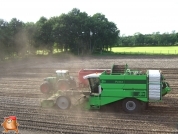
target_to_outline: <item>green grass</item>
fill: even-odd
[[[158,54],[169,55],[173,55],[178,54],[178,46],[170,46],[162,47],[164,46],[161,46],[157,47],[114,47],[112,48],[112,52],[116,53],[129,54]]]
[[[129,54],[133,55],[134,53],[134,55],[141,54],[146,55],[144,54],[149,55],[156,55],[154,54],[159,55],[178,55],[178,46],[159,46],[155,47],[149,46],[151,47],[114,47],[113,46],[112,51],[105,51],[105,52],[103,51],[102,55],[124,54]],[[37,50],[36,53],[38,55],[47,55],[50,53],[46,50]],[[54,55],[59,54],[62,52],[56,49],[54,49],[53,52]],[[96,53],[94,53],[94,55],[98,55],[99,54],[100,56],[100,53],[98,52]]]

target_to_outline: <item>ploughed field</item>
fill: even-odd
[[[82,134],[87,133],[91,134],[106,133],[133,133],[131,134],[158,133],[164,134],[171,133],[178,133],[178,57],[166,56],[158,56],[160,57],[152,56],[114,56],[110,57],[88,57],[78,58],[74,57],[62,58],[35,58],[35,57],[22,60],[2,63],[0,63],[0,119],[2,123],[4,118],[11,115],[17,116],[17,120],[20,125],[19,128],[20,133],[29,134],[36,134],[41,133],[45,134],[54,133],[80,133]],[[160,69],[172,88],[171,92],[165,96],[162,103],[151,103],[148,109],[139,114],[126,114],[120,109],[116,110],[116,111],[109,107],[104,110],[92,110],[88,111],[83,109],[75,109],[73,106],[71,109],[63,111],[56,108],[40,108],[40,102],[44,97],[38,88],[42,83],[44,78],[53,75],[57,69],[68,69],[71,75],[77,79],[77,72],[83,68],[102,68],[110,69],[114,63],[117,64],[125,64],[127,63],[130,69],[140,70],[155,69]],[[2,127],[0,131],[3,131]]]

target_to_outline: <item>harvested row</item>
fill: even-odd
[[[44,96],[39,92],[39,87],[45,77],[54,75],[57,69],[56,64],[49,66],[45,63],[45,66],[42,65],[38,68],[30,66],[31,67],[17,68],[12,68],[12,70],[7,72],[1,70],[2,74],[4,74],[0,76],[1,81],[0,82],[0,118],[2,118],[11,115],[16,115],[20,124],[19,129],[39,131],[39,132],[58,133],[91,133],[95,134],[102,133],[126,133],[141,134],[148,133],[152,134],[157,133],[165,134],[174,133],[178,133],[177,129],[178,117],[178,83],[177,79],[178,69],[174,68],[169,69],[167,68],[161,68],[163,74],[171,86],[172,90],[169,94],[164,97],[163,102],[159,103],[151,103],[149,108],[142,113],[138,114],[132,114],[132,115],[123,113],[121,109],[117,111],[112,111],[108,110],[104,111],[87,111],[83,109],[81,110],[76,107],[73,107],[67,111],[63,111],[56,108],[46,109],[40,107],[40,101]],[[71,73],[71,75],[76,77],[79,70],[80,64],[78,68],[68,68]],[[67,68],[63,68],[69,64],[66,61],[63,67],[59,63],[58,66],[62,67],[58,69],[67,69]],[[139,68],[138,70],[144,70],[147,68]],[[149,69],[155,69],[154,67]]]
[[[106,128],[107,128],[111,131],[106,131],[106,129],[104,130],[104,134],[106,132],[110,133],[113,132],[117,132],[121,130],[125,131],[126,132],[132,131],[135,129],[134,128],[148,132],[153,132],[151,131],[150,130],[150,126],[154,133],[155,132],[161,133],[162,132],[167,132],[169,133],[176,132],[175,125],[176,125],[176,121],[171,121],[174,119],[170,118],[166,121],[167,122],[161,123],[160,119],[164,120],[169,117],[167,116],[159,116],[159,118],[155,118],[154,116],[146,115],[142,116],[142,118],[138,118],[138,115],[130,116],[128,116],[124,114],[118,114],[117,117],[113,114],[113,116],[111,112],[110,117],[114,116],[112,117],[114,118],[107,118],[108,113],[103,113],[101,117],[100,118],[99,113],[96,113],[96,115],[89,113],[87,117],[81,114],[78,114],[74,112],[73,114],[68,113],[60,112],[56,115],[52,115],[45,113],[46,114],[40,113],[35,113],[37,112],[32,113],[31,111],[26,112],[21,109],[17,112],[11,111],[8,112],[8,114],[12,114],[12,113],[17,115],[20,123],[22,124],[26,124],[26,127],[30,127],[31,128],[36,126],[41,127],[45,127],[45,125],[47,129],[54,128],[52,127],[56,128],[56,124],[57,125],[61,126],[62,129],[65,133],[65,127],[70,127],[71,132],[79,129],[80,132],[85,132],[86,130],[90,132],[97,132],[96,130],[94,131],[87,128],[87,130],[85,127],[88,126],[93,128],[94,129],[99,128],[97,129],[101,129],[100,132],[103,132],[101,128]],[[162,127],[158,129],[156,128],[161,124],[157,124],[159,121],[162,125]],[[3,117],[3,113],[5,113],[1,110],[0,112]],[[121,124],[125,123],[128,125],[123,125]],[[167,129],[170,131],[165,131],[165,129]],[[58,132],[59,130],[55,131],[55,130],[52,131]],[[83,128],[84,126],[84,130],[80,129]],[[79,127],[75,128],[77,125]],[[98,128],[98,124],[100,124],[99,126]],[[76,126],[74,127],[74,128],[71,126]],[[129,131],[127,130],[129,127]],[[98,116],[97,118],[95,117]],[[141,125],[140,129],[139,128]]]

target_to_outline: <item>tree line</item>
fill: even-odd
[[[151,34],[146,34],[144,35],[140,33],[136,33],[132,36],[124,36],[123,34],[122,38],[121,36],[118,42],[117,46],[126,46],[124,47],[131,46],[171,46],[178,45],[178,33],[177,33],[174,31],[171,32],[173,33],[166,33],[160,34],[160,32],[156,32]]]
[[[172,32],[171,34],[167,33],[161,34],[159,32],[151,34],[145,35],[137,33],[132,36],[120,36],[120,31],[117,27],[115,23],[108,21],[104,14],[98,13],[94,14],[93,16],[89,16],[86,12],[81,12],[79,9],[75,8],[66,14],[61,14],[60,16],[52,17],[49,20],[45,17],[41,17],[36,23],[30,22],[25,23],[21,21],[16,18],[12,18],[10,22],[7,22],[0,18],[0,59],[2,60],[7,57],[19,56],[32,55],[36,54],[36,50],[44,50],[52,54],[54,49],[63,52],[70,52],[78,55],[91,54],[95,52],[101,53],[104,51],[109,51],[114,46],[145,46],[152,45],[150,46],[163,45],[177,45],[178,41],[178,33]]]
[[[52,17],[49,19],[42,17],[35,23],[31,22],[25,23],[15,18],[13,18],[9,23],[1,19],[0,22],[0,56],[2,57],[11,56],[15,55],[20,56],[32,54],[35,54],[36,50],[45,50],[51,53],[55,50],[64,51],[68,51],[72,53],[80,55],[83,54],[90,54],[96,51],[100,51],[107,50],[117,43],[118,39],[118,36],[120,32],[117,27],[115,23],[109,22],[107,18],[103,14],[97,13],[90,17],[86,12],[82,12],[78,9],[74,8],[69,13],[65,14],[61,14],[60,16]]]

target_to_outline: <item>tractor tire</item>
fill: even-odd
[[[71,105],[71,101],[70,98],[69,98],[65,96],[59,96],[56,101],[57,106],[61,109],[64,110],[69,109]]]
[[[135,99],[131,98],[127,98],[128,99],[124,99],[122,102],[122,106],[123,110],[127,113],[135,113],[140,112],[141,109],[141,105],[139,101]]]
[[[63,90],[64,91],[69,89],[70,87],[69,88],[69,83],[66,81],[58,81],[58,85],[56,86],[58,86],[58,90]]]
[[[42,83],[40,87],[40,91],[44,94],[49,94],[50,90],[50,87],[48,82],[43,82],[45,83]]]

